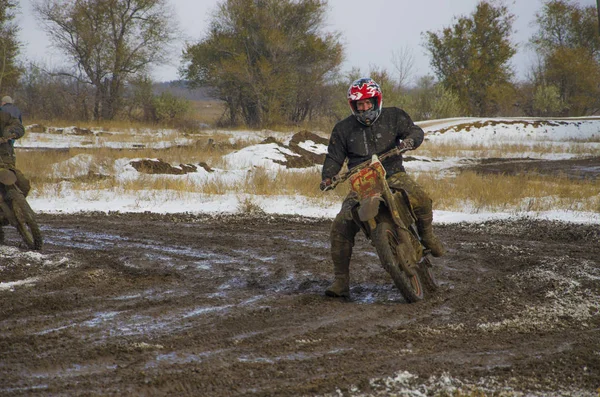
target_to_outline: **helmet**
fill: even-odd
[[[382,91],[379,85],[370,78],[362,78],[354,81],[350,86],[348,90],[347,98],[353,114],[359,122],[367,126],[369,126],[375,122],[381,113],[382,107]],[[371,99],[373,106],[371,109],[364,111],[357,111],[356,102],[365,99]]]

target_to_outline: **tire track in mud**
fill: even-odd
[[[524,220],[437,226],[438,233],[449,249],[449,256],[436,260],[434,270],[441,284],[440,291],[417,304],[406,304],[378,263],[372,247],[359,236],[351,266],[351,302],[325,298],[322,293],[332,278],[328,249],[329,221],[289,217],[212,216],[137,214],[93,214],[39,216],[46,242],[43,252],[32,253],[19,248],[17,235],[7,230],[7,245],[0,247],[0,394],[15,395],[79,394],[326,395],[340,391],[352,395],[372,395],[413,390],[435,394],[457,389],[497,393],[508,390],[548,395],[596,395],[600,382],[600,247],[598,226]]]

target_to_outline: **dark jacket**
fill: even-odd
[[[7,103],[7,104],[1,106],[0,109],[9,113],[14,117],[18,119],[22,124],[22,114],[18,107],[11,103]]]
[[[9,113],[1,109],[0,114],[0,137],[7,137],[13,134],[16,135],[15,139],[21,138],[24,134],[24,129],[22,124],[19,119],[14,117]],[[15,165],[15,156],[13,147],[10,142],[0,143],[0,163]]]
[[[422,144],[424,137],[424,131],[416,125],[405,111],[396,107],[383,108],[381,114],[374,124],[368,127],[362,124],[352,115],[336,124],[332,132],[329,143],[328,150],[322,171],[322,179],[331,178],[339,172],[347,156],[348,160],[348,167],[351,168],[371,158],[373,154],[381,154],[393,148],[399,140],[403,140],[409,138],[413,139],[415,148]],[[404,171],[401,156],[393,156],[382,162],[388,176]]]

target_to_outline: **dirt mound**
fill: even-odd
[[[181,175],[198,171],[198,166],[191,164],[181,164],[178,166],[174,166],[160,159],[144,159],[140,160],[131,161],[130,165],[140,173],[151,174],[162,174]],[[198,165],[210,173],[214,171],[205,163],[201,163]]]
[[[327,146],[328,144],[328,140],[310,131],[305,130],[297,133],[293,135],[290,141],[290,147],[294,147],[301,143],[308,141],[311,141],[315,143]]]
[[[44,126],[40,124],[33,124],[25,127],[26,131],[36,133],[44,133],[47,131],[47,127]]]
[[[576,125],[581,125],[581,122],[577,122],[560,120],[488,120],[484,121],[478,121],[458,124],[437,130],[441,134],[453,130],[459,130],[470,131],[473,129],[478,129],[489,126],[508,125],[517,125],[525,127],[530,126],[536,129],[546,126],[557,126],[573,124]]]
[[[288,168],[304,168],[311,167],[315,165],[322,165],[325,159],[325,155],[324,151],[328,144],[328,140],[317,135],[309,131],[304,130],[293,135],[287,148],[297,155],[284,154],[286,161],[275,161],[275,162]],[[260,143],[276,143],[281,146],[286,147],[272,138],[270,137]],[[304,148],[302,146],[312,149],[312,151]]]
[[[302,131],[295,134],[290,141],[289,148],[293,151],[301,156],[305,160],[301,163],[301,162],[289,164],[293,168],[298,168],[309,167],[315,165],[322,165],[325,159],[325,153],[317,153],[305,149],[300,146],[302,144],[308,144],[311,142],[310,146],[315,147],[315,145],[323,145],[326,147],[328,144],[328,140],[317,135],[309,131]]]

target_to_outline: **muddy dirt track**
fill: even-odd
[[[362,236],[358,237],[352,264],[350,301],[327,298],[322,293],[332,278],[328,247],[329,220],[266,216],[262,217],[134,214],[91,214],[83,215],[39,215],[47,243],[39,254],[22,249],[13,230],[6,229],[7,241],[0,249],[0,282],[27,280],[0,291],[0,395],[162,395],[226,396],[239,395],[276,396],[331,395],[451,395],[456,390],[473,395],[566,395],[597,396],[600,385],[600,231],[598,225],[577,225],[545,221],[522,220],[436,226],[450,253],[434,262],[441,289],[420,303],[407,304],[378,264],[374,251]]]

